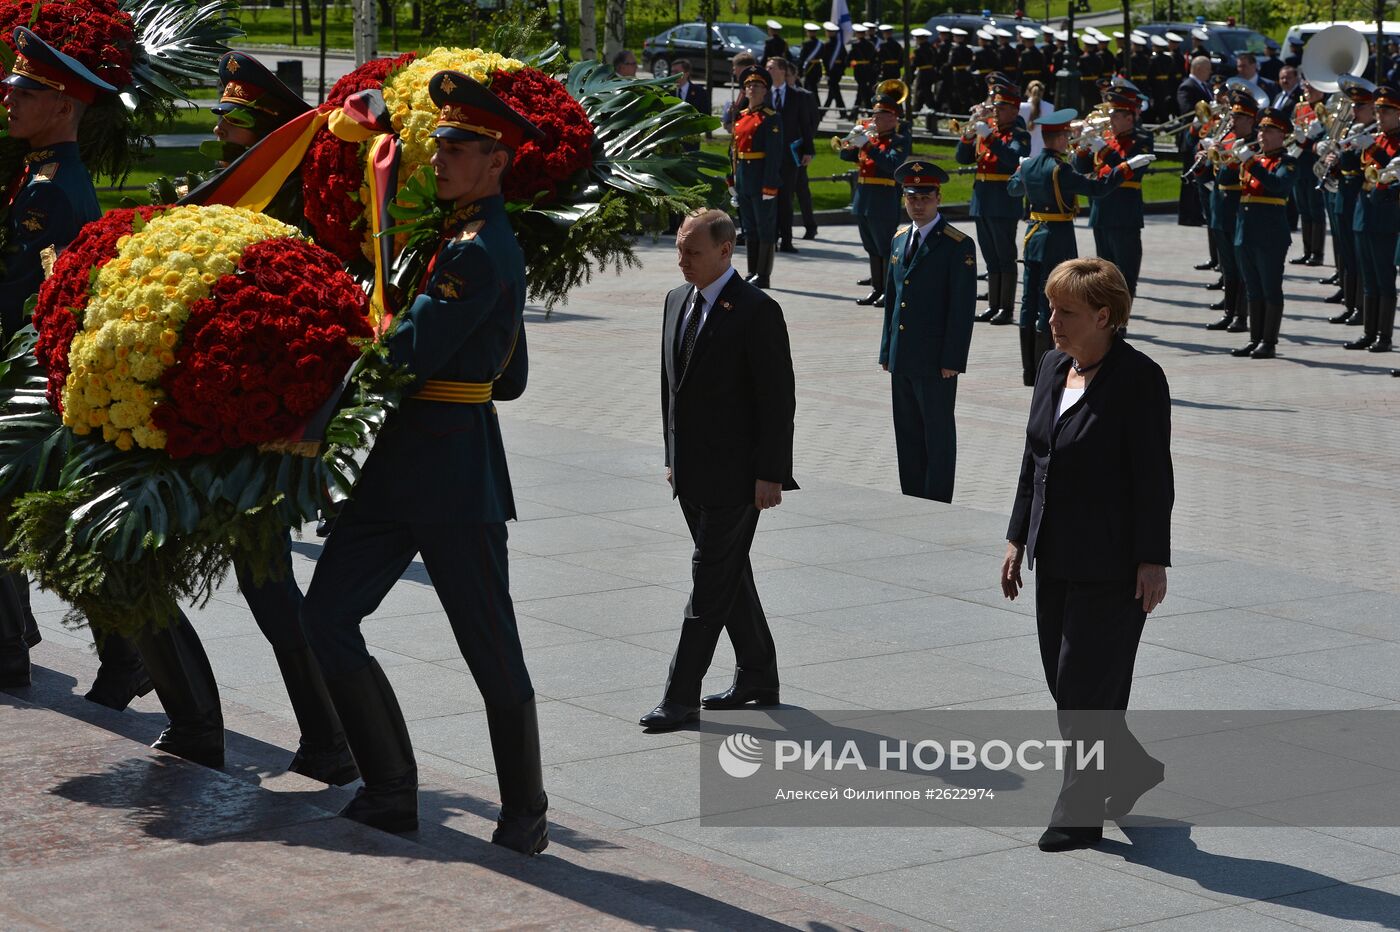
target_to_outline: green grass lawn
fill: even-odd
[[[170,147],[149,152],[119,188],[114,188],[112,179],[106,178],[95,179],[98,186],[98,199],[104,211],[122,206],[123,197],[131,197],[142,203],[147,203],[146,185],[162,176],[175,177],[189,170],[206,171],[212,167],[208,159],[199,153],[196,147]]]

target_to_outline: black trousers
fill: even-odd
[[[775,646],[755,586],[749,555],[760,511],[751,503],[727,507],[708,507],[681,499],[682,510],[695,546],[692,562],[692,592],[685,610],[680,641],[671,666],[664,698],[690,706],[699,705],[701,680],[708,669],[721,631],[728,632],[736,657],[736,683],[759,687],[779,686]]]
[[[783,164],[780,173],[780,188],[776,199],[777,205],[777,230],[778,242],[790,246],[793,238],[793,195],[795,191],[798,166],[792,160],[788,153],[783,153]]]
[[[301,591],[292,573],[290,530],[284,532],[281,555],[278,561],[283,575],[281,579],[256,583],[251,572],[241,561],[235,561],[234,570],[240,589],[259,628],[269,643],[276,648],[296,649],[305,644],[306,640],[300,624],[300,615],[303,598]]]
[[[413,524],[361,516],[353,500],[342,513],[326,541],[302,607],[302,623],[311,646],[328,680],[359,671],[372,660],[359,627],[363,619],[373,613],[416,556],[420,556],[467,663],[487,706],[518,706],[535,696],[524,660],[509,590],[507,536],[505,523],[475,524],[456,522]]]
[[[1102,227],[1095,226],[1092,230],[1098,257],[1113,263],[1123,275],[1130,292],[1135,295],[1141,268],[1143,250],[1141,229],[1129,227]]]
[[[1128,705],[1136,653],[1146,619],[1132,579],[1104,582],[1087,582],[1059,579],[1038,571],[1036,578],[1037,630],[1042,661],[1049,689],[1056,703],[1061,736],[1068,741],[1104,741],[1106,770],[1067,768],[1050,824],[1071,827],[1101,827],[1105,801],[1118,787],[1134,785],[1143,773],[1159,767],[1128,729],[1122,714]]]
[[[809,180],[808,166],[803,165],[797,167],[794,185],[794,191],[803,220],[804,226],[807,230],[815,230],[817,226],[815,218]]]
[[[828,90],[826,99],[823,105],[824,108],[830,108],[834,105],[837,108],[842,111],[846,110],[846,105],[842,91],[840,77],[828,75],[827,80],[827,86]]]
[[[900,483],[902,494],[950,503],[953,495],[956,460],[956,435],[954,413],[957,377],[944,379],[941,374],[932,376],[906,376],[895,373],[891,376],[893,416]]]
[[[0,574],[0,654],[21,653],[27,651],[29,641],[38,642],[38,628],[30,606],[29,580],[22,574],[6,572]]]

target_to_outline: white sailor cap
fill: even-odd
[[[951,34],[955,36],[966,36],[970,34],[966,30],[959,27],[953,27],[951,30]]]
[[[1119,31],[1114,31],[1111,36],[1116,39],[1120,39],[1125,38],[1124,32]]]
[[[993,31],[997,37],[1009,38],[1013,36],[1012,32],[1001,27],[996,27]]]
[[[1054,39],[1061,42],[1067,42],[1069,38],[1069,33],[1066,31],[1060,30],[1056,30],[1051,33]]]
[[[1090,34],[1086,33],[1080,37],[1081,44],[1097,46],[1096,45],[1100,44],[1098,38]]]
[[[1154,47],[1165,48],[1169,46],[1168,40],[1159,35],[1152,35],[1150,40]]]
[[[770,19],[766,21],[767,29],[781,31],[783,24],[775,20]]]
[[[1191,32],[1192,37],[1201,41],[1207,41],[1209,37],[1205,29],[1199,28],[1194,28]]]
[[[1028,27],[1022,26],[1017,28],[1019,35],[1023,38],[1036,38],[1041,35],[1041,31]]]
[[[935,25],[935,31],[939,33],[951,33],[951,29],[945,25],[941,24]]]
[[[977,30],[976,34],[979,39],[988,40],[994,39],[995,35],[989,30],[985,28]]]
[[[852,25],[852,31],[855,33],[864,33],[867,31],[867,27],[861,23],[857,23]]]
[[[1164,33],[1166,41],[1171,42],[1179,43],[1183,41],[1183,37],[1176,33],[1171,31]]]
[[[879,24],[878,29],[881,32],[893,32],[894,28],[891,24]]]
[[[835,23],[828,21],[823,23],[823,29],[830,32],[839,32],[839,27]]]
[[[803,27],[805,31],[814,32],[821,30],[821,26],[810,22],[806,22]]]
[[[1132,44],[1140,46],[1145,46],[1149,43],[1147,39],[1144,35],[1135,34],[1131,38]]]
[[[927,29],[920,27],[911,30],[911,36],[920,37],[928,37],[933,34]]]

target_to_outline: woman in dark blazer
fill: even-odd
[[[1021,587],[1022,556],[1036,573],[1036,616],[1043,665],[1065,738],[1105,738],[1107,768],[1104,772],[1067,770],[1050,826],[1040,840],[1042,851],[1091,846],[1101,838],[1104,818],[1122,818],[1142,794],[1162,780],[1162,765],[1151,758],[1126,729],[1121,712],[1127,708],[1136,652],[1146,617],[1165,597],[1174,488],[1170,451],[1170,398],[1162,368],[1126,342],[1119,333],[1126,327],[1132,299],[1119,269],[1102,258],[1079,258],[1058,265],[1045,284],[1055,349],[1045,355],[1038,370],[1027,428],[1027,439],[1000,581],[1006,598],[1015,599]],[[1112,710],[1117,715],[1065,715],[1082,710]]]

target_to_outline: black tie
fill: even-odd
[[[920,233],[915,229],[909,247],[906,252],[904,258],[904,264],[906,267],[912,262],[912,258],[918,250],[921,244]]]
[[[776,96],[775,110],[781,111],[783,98],[783,90],[779,89]]]
[[[694,350],[699,330],[704,302],[703,294],[697,291],[684,331],[681,344],[680,374],[683,375],[687,368]]]

